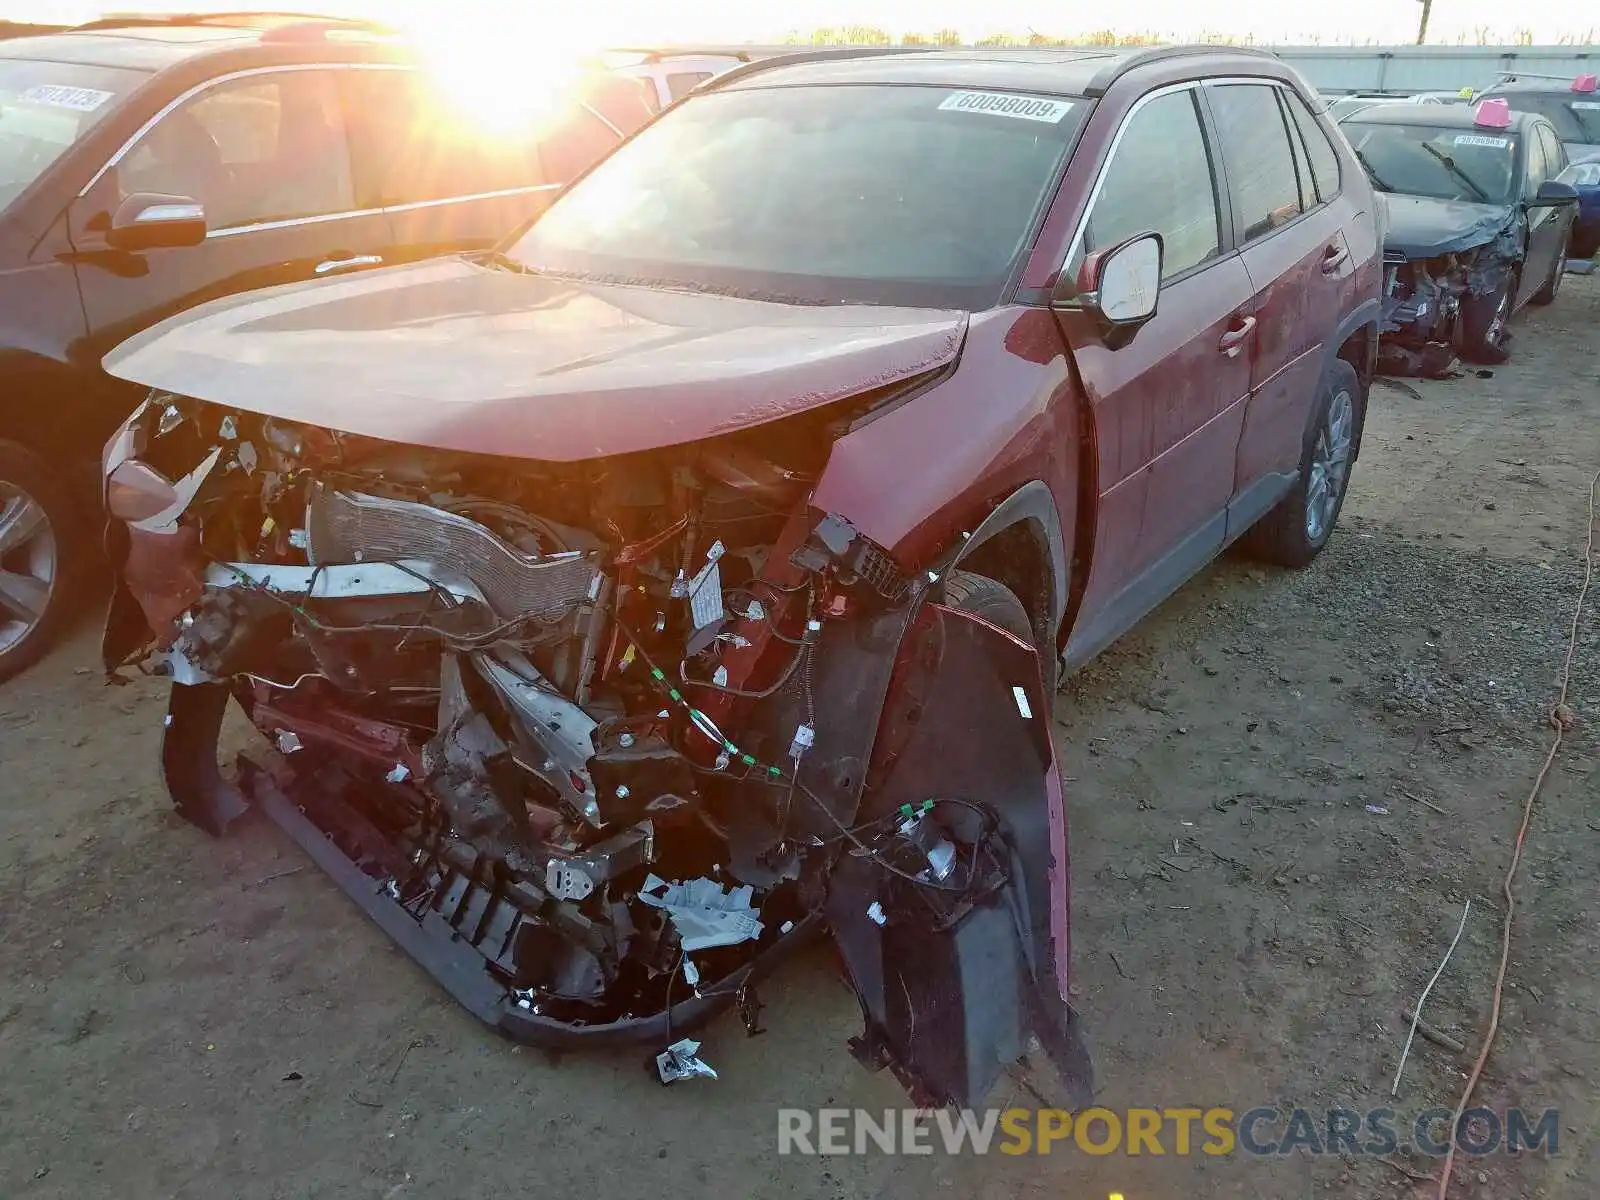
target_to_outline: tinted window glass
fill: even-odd
[[[1543,143],[1535,130],[1535,135],[1524,139],[1526,146],[1527,159],[1525,189],[1527,195],[1531,196],[1541,184],[1551,178],[1553,173],[1550,168]]]
[[[453,198],[531,186],[541,182],[533,147],[536,126],[532,119],[514,126],[492,125],[442,96],[426,74],[412,71],[367,70],[343,72],[350,97],[350,135],[362,208]]]
[[[120,96],[146,80],[144,72],[29,60],[0,60],[0,207],[1,211],[66,151],[117,106]]]
[[[540,148],[544,174],[552,183],[566,183],[579,175],[617,146],[621,139],[611,125],[586,104],[567,106],[547,127]]]
[[[1508,133],[1423,126],[1365,123],[1357,119],[1342,126],[1360,161],[1379,190],[1433,198],[1498,203],[1508,203],[1521,189],[1515,187],[1516,137]]]
[[[1338,157],[1325,132],[1298,95],[1283,89],[1280,93],[1299,131],[1308,155],[1317,194],[1322,201],[1330,200],[1339,191],[1340,177]]]
[[[1064,98],[968,92],[942,87],[856,85],[726,90],[691,97],[647,127],[552,205],[514,248],[514,256],[532,267],[562,274],[643,279],[692,288],[807,301],[986,307],[996,301],[1030,235],[1087,105]]]
[[[666,76],[669,93],[674,100],[682,97],[703,81],[711,78],[711,72],[691,72],[689,73],[671,73]]]
[[[1552,178],[1560,174],[1568,164],[1568,157],[1562,144],[1549,127],[1540,126],[1538,130],[1539,136],[1544,144],[1549,171]]]
[[[1163,278],[1170,278],[1219,254],[1219,220],[1212,170],[1192,91],[1181,91],[1150,100],[1131,117],[1105,171],[1100,192],[1085,228],[1082,245],[1068,271],[1075,275],[1083,255],[1113,246],[1146,230],[1161,233],[1164,243]]]
[[[192,197],[203,204],[210,229],[345,212],[355,208],[350,156],[335,71],[293,71],[219,84],[164,117],[118,165],[118,181],[123,193],[150,192]]]
[[[1583,144],[1600,144],[1600,93],[1579,97],[1570,92],[1541,94],[1513,90],[1501,93],[1490,93],[1506,101],[1512,110],[1534,113],[1550,121],[1562,141]]]
[[[1275,95],[1276,89],[1270,86],[1231,84],[1213,87],[1208,91],[1218,128],[1235,206],[1235,215],[1246,239],[1262,236],[1292,219],[1300,212],[1299,189],[1287,132]]]
[[[1318,203],[1314,181],[1311,172],[1303,139],[1294,123],[1290,120],[1287,127],[1298,184],[1301,211],[1309,210]],[[1284,104],[1285,96],[1281,89],[1277,89],[1280,106]]]

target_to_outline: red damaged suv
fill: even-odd
[[[277,823],[460,1002],[512,1038],[547,1045],[647,1044],[664,1083],[710,1071],[689,1034],[729,1007],[755,1022],[757,984],[811,933],[830,934],[863,1006],[862,1062],[890,1066],[920,1104],[974,1104],[1036,1037],[1075,1099],[1088,1095],[1090,1061],[1068,1000],[1068,845],[1050,722],[1057,675],[1088,660],[1236,539],[1284,565],[1307,565],[1329,540],[1358,447],[1377,339],[1380,254],[1370,185],[1303,80],[1272,56],[1230,48],[809,55],[737,68],[672,108],[569,188],[499,250],[224,298],[135,336],[105,360],[110,374],[155,390],[108,446],[103,468],[120,582],[105,636],[108,671],[136,664],[173,680],[162,767],[178,811],[215,835],[252,807]],[[266,738],[224,776],[216,739],[230,699]]]

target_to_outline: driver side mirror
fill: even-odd
[[[1153,231],[1134,236],[1106,250],[1089,255],[1083,262],[1079,275],[1076,299],[1078,305],[1098,320],[1106,346],[1114,350],[1129,343],[1140,328],[1156,315],[1161,280],[1164,249],[1161,235]]]
[[[1527,203],[1530,208],[1556,207],[1568,204],[1576,204],[1580,198],[1576,189],[1572,184],[1550,179],[1540,185],[1534,198]]]
[[[114,214],[106,236],[108,244],[115,249],[133,252],[198,245],[205,239],[207,228],[203,206],[192,198],[137,192],[123,200]]]

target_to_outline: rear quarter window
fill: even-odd
[[[1307,151],[1316,192],[1319,199],[1325,203],[1340,191],[1341,181],[1338,156],[1326,133],[1299,95],[1285,89],[1282,93],[1282,97]]]

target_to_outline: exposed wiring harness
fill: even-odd
[[[1572,664],[1576,651],[1579,626],[1594,570],[1596,495],[1600,485],[1600,471],[1595,472],[1588,489],[1588,521],[1584,557],[1584,573],[1570,625],[1568,646],[1563,662],[1556,701],[1549,710],[1548,722],[1553,732],[1546,757],[1533,782],[1524,807],[1509,866],[1501,887],[1506,904],[1502,926],[1501,953],[1493,987],[1490,1018],[1476,1059],[1451,1120],[1448,1148],[1438,1182],[1436,1200],[1446,1200],[1456,1152],[1457,1132],[1464,1113],[1479,1082],[1497,1034],[1510,954],[1512,926],[1516,908],[1514,884],[1537,798],[1557,756],[1565,734],[1576,719],[1567,704]]]

